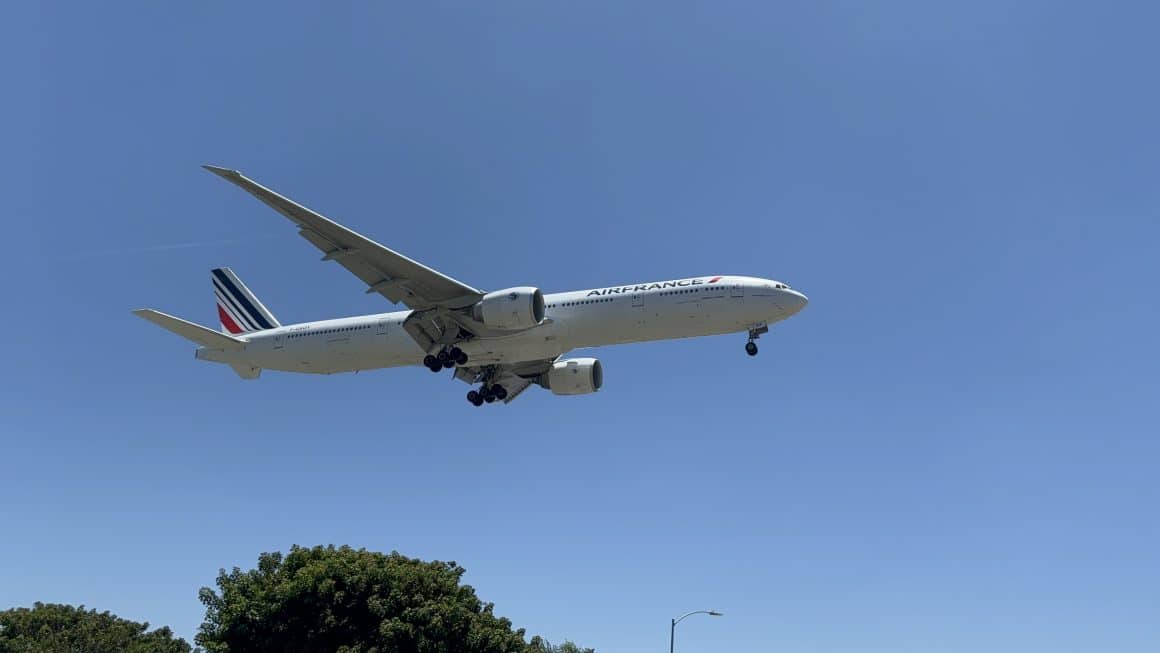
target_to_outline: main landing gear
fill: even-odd
[[[435,355],[426,355],[423,360],[423,364],[434,373],[460,365],[461,366],[466,364],[468,360],[468,356],[459,347],[452,347],[450,348],[444,348]]]
[[[501,401],[507,398],[508,394],[507,390],[501,385],[496,384],[492,385],[482,385],[479,391],[474,390],[467,392],[467,400],[475,406],[480,406],[484,403],[492,403],[497,400]]]
[[[758,352],[758,347],[755,340],[759,338],[762,334],[767,333],[769,329],[767,325],[762,324],[749,328],[748,333],[749,339],[745,346],[746,353],[750,356],[756,356]]]

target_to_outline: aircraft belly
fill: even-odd
[[[566,337],[570,327],[566,327],[562,320],[554,318],[551,322],[513,335],[489,338],[481,338],[457,344],[468,356],[472,364],[486,364],[505,363],[551,359],[556,357],[571,348]]]
[[[744,329],[746,324],[753,321],[747,319],[741,306],[723,303],[723,297],[699,301],[671,302],[657,302],[620,313],[620,319],[607,319],[595,324],[582,324],[573,338],[573,347],[590,347],[612,344],[620,344],[721,334],[734,332]]]
[[[420,364],[423,353],[409,336],[401,332],[388,335],[373,335],[298,342],[293,341],[285,347],[274,349],[267,347],[258,351],[238,353],[250,364],[270,370],[303,373],[330,374]]]

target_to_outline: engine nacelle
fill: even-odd
[[[500,330],[514,330],[525,329],[541,324],[545,315],[545,301],[541,291],[533,287],[518,287],[487,293],[472,309],[472,318],[490,328]]]
[[[601,388],[603,381],[602,365],[598,359],[594,358],[562,359],[554,363],[549,371],[539,377],[539,384],[557,395],[575,395],[593,393]]]

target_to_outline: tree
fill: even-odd
[[[255,570],[221,570],[216,582],[218,591],[203,587],[199,595],[207,614],[195,641],[211,653],[544,653],[525,642],[523,629],[513,630],[510,620],[493,615],[493,604],[481,602],[472,587],[459,584],[465,570],[454,562],[425,562],[394,553],[387,554],[334,546],[307,548],[294,546],[288,554],[262,553]]]
[[[533,637],[529,645],[529,653],[595,653],[594,649],[588,648],[581,648],[572,642],[566,640],[560,645],[554,645],[538,636]]]
[[[184,640],[174,637],[169,628],[165,627],[147,633],[150,625],[126,620],[106,612],[100,613],[80,607],[36,602],[33,608],[16,608],[0,612],[0,653],[189,653],[192,647]]]

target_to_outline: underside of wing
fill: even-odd
[[[238,171],[207,165],[206,169],[240,187],[296,224],[300,235],[323,253],[322,261],[336,261],[365,283],[367,293],[378,293],[394,303],[401,303],[415,310],[435,308],[457,309],[476,304],[484,293],[383,246],[251,180]]]
[[[506,404],[514,400],[551,368],[555,359],[545,359],[536,361],[528,361],[519,363],[461,367],[456,369],[455,378],[470,384],[479,384],[487,386],[502,386],[507,394],[502,401]]]

